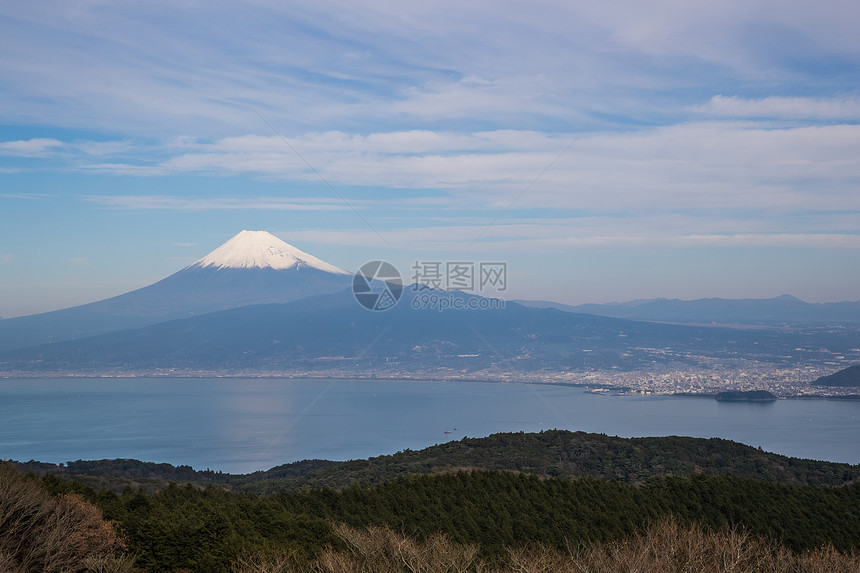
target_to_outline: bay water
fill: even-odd
[[[57,463],[82,459],[132,458],[243,474],[302,459],[348,460],[393,453],[405,449],[417,449],[467,436],[479,437],[498,432],[534,432],[553,428],[603,433],[625,437],[677,435],[727,438],[783,455],[860,464],[860,402],[821,400],[783,400],[767,403],[719,402],[713,399],[665,396],[618,396],[593,394],[572,386],[478,382],[436,382],[353,380],[131,378],[0,379],[0,459],[34,460]]]

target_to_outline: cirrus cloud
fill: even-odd
[[[21,157],[45,157],[52,154],[64,145],[63,142],[53,138],[34,138],[30,139],[0,142],[0,155],[7,155]]]
[[[692,108],[696,111],[716,115],[739,118],[813,119],[860,120],[860,98],[854,97],[832,98],[820,98],[775,96],[753,99],[732,96],[714,95],[707,104]]]

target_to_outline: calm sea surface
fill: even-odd
[[[624,397],[589,394],[573,387],[466,382],[348,381],[260,379],[37,379],[33,380],[0,380],[0,459],[37,460],[56,463],[80,459],[128,458],[244,473],[307,458],[347,460],[416,449],[466,436],[477,437],[504,431],[535,431],[556,428],[629,436],[683,435],[727,438],[786,455],[860,464],[860,402],[782,400],[774,403],[724,403],[710,399],[671,397]]]

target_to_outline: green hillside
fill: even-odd
[[[146,571],[237,572],[254,571],[310,571],[333,554],[356,560],[354,542],[370,536],[398,547],[435,547],[459,554],[473,554],[477,565],[463,571],[512,570],[514,557],[536,551],[562,560],[572,547],[600,556],[632,540],[647,544],[654,531],[700,540],[731,545],[740,539],[734,533],[740,527],[762,560],[801,562],[815,552],[817,563],[859,563],[852,555],[860,550],[860,466],[789,458],[726,440],[677,437],[621,438],[580,432],[548,431],[536,434],[497,434],[484,438],[465,438],[421,450],[341,463],[316,460],[298,462],[243,476],[128,460],[80,461],[60,466],[31,462],[17,465],[17,469],[32,472],[27,480],[60,501],[72,493],[96,507],[121,538],[126,552],[110,559],[135,558],[137,568]],[[273,559],[290,567],[263,567]],[[376,565],[345,570],[377,571]],[[0,524],[5,520],[0,502]]]
[[[342,488],[354,483],[369,485],[392,480],[403,475],[448,472],[464,469],[508,470],[554,477],[592,477],[636,484],[654,476],[697,473],[730,476],[797,485],[842,485],[860,479],[860,466],[786,457],[727,440],[677,437],[622,438],[590,433],[553,430],[539,433],[502,433],[483,438],[465,438],[416,451],[407,450],[390,455],[345,462],[309,460],[278,466],[269,470],[245,475],[235,475],[129,460],[76,461],[61,467],[50,464],[28,463],[18,465],[20,469],[42,474],[51,473],[63,478],[120,491],[127,486],[153,491],[166,487],[169,482],[185,482],[201,485],[211,484],[235,491],[269,493],[319,487]]]
[[[490,561],[504,558],[510,550],[538,545],[557,551],[620,541],[670,517],[684,523],[695,523],[714,531],[729,532],[734,525],[796,553],[828,546],[846,553],[860,551],[860,484],[842,487],[789,485],[734,477],[694,475],[651,478],[638,485],[589,478],[557,479],[511,472],[487,471],[460,471],[455,473],[403,477],[372,487],[353,485],[342,490],[318,489],[261,496],[226,491],[215,487],[171,486],[153,495],[129,489],[121,494],[94,490],[47,477],[42,482],[51,493],[78,492],[103,510],[105,518],[116,522],[139,566],[148,571],[227,572],[242,555],[263,555],[276,550],[302,562],[316,558],[329,547],[343,549],[334,526],[339,523],[358,528],[385,526],[423,541],[439,533],[456,544],[479,546],[479,556]]]

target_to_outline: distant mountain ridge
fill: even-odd
[[[0,326],[0,351],[59,341],[78,339],[115,331],[142,327],[166,321],[254,304],[291,302],[315,294],[336,292],[347,287],[351,281],[351,274],[301,251],[267,232],[242,231],[224,244],[193,264],[149,286],[104,300],[62,310],[4,320]]]
[[[722,324],[775,324],[840,322],[860,323],[860,301],[851,301],[828,303],[809,303],[790,295],[782,295],[767,299],[736,299],[708,298],[692,300],[668,299],[643,299],[616,303],[569,305],[547,301],[516,301],[526,306],[541,308],[553,308],[569,312],[584,313],[636,320],[705,324],[713,323]]]
[[[401,300],[393,309],[378,313],[362,308],[355,300],[351,289],[310,297],[289,303],[245,306],[121,332],[0,353],[0,366],[5,371],[105,373],[123,371],[152,372],[166,369],[196,371],[284,371],[332,369],[354,372],[361,368],[400,368],[416,372],[477,372],[491,367],[510,373],[534,373],[537,369],[650,368],[656,361],[698,364],[698,355],[714,358],[744,358],[779,363],[789,360],[794,348],[811,343],[805,334],[772,330],[756,331],[654,323],[525,307],[511,302],[499,309],[442,311],[419,307],[425,293],[406,287]],[[841,335],[824,333],[815,338],[815,346],[805,354],[806,360],[831,359],[830,351],[848,352],[857,341]],[[435,295],[460,301],[461,306],[487,299],[459,292],[439,293]]]
[[[242,231],[206,256],[155,284],[109,299],[53,312],[0,321],[0,368],[6,373],[50,372],[57,373],[181,370],[280,371],[351,367],[403,366],[413,371],[475,372],[490,368],[512,371],[619,368],[629,370],[672,362],[698,366],[698,358],[740,358],[795,365],[800,351],[804,361],[832,360],[834,356],[857,354],[853,333],[820,328],[811,339],[785,329],[763,329],[758,332],[699,327],[691,323],[745,323],[807,321],[834,312],[843,319],[860,318],[860,303],[809,304],[789,296],[760,300],[701,299],[697,301],[657,300],[575,307],[543,302],[508,303],[503,309],[484,304],[492,300],[458,291],[417,292],[408,287],[398,305],[385,312],[369,312],[357,303],[351,289],[352,275],[262,231]],[[461,309],[420,308],[427,299],[461,303]],[[464,310],[475,301],[482,310]]]

